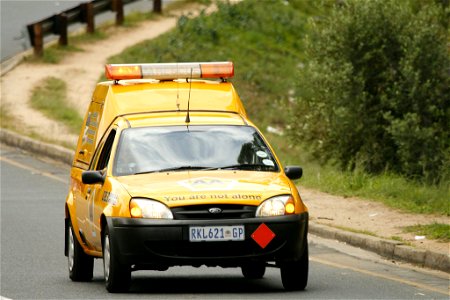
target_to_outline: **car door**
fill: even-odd
[[[105,187],[104,183],[99,183],[95,184],[89,185],[87,192],[88,206],[88,212],[86,222],[88,230],[86,233],[86,238],[89,244],[93,246],[97,250],[101,251],[101,234],[100,217],[107,203],[103,201],[103,196]],[[91,165],[90,170],[94,170],[102,172],[105,176],[116,134],[116,129],[113,128],[106,134],[104,139],[99,143],[98,151],[94,154],[94,158]]]

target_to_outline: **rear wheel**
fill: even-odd
[[[107,290],[112,293],[125,292],[129,290],[131,282],[131,271],[130,266],[120,264],[117,257],[114,247],[111,247],[111,238],[109,232],[107,228],[105,228],[105,232],[103,238],[103,259],[104,267],[105,285]]]
[[[68,230],[69,230],[68,237],[68,262],[69,276],[72,281],[90,281],[93,276],[93,268],[94,258],[88,255],[84,252],[73,231],[71,223],[69,223]]]
[[[301,258],[297,261],[285,262],[281,263],[280,268],[281,277],[283,286],[287,290],[293,291],[298,290],[303,290],[306,288],[308,279],[309,260],[308,247],[307,243]]]
[[[266,267],[264,262],[257,262],[259,263],[254,263],[246,264],[241,267],[243,276],[248,279],[262,279],[265,273]]]

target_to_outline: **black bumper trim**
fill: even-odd
[[[135,265],[139,268],[157,269],[177,265],[207,265],[238,266],[250,260],[265,261],[290,261],[299,259],[307,243],[308,213],[303,214],[277,217],[237,219],[203,220],[157,220],[107,217],[107,224],[112,242],[112,247],[116,247],[120,255],[119,260],[124,264]],[[210,226],[213,225],[245,225],[245,241],[205,242],[189,242],[188,230],[190,226]],[[264,248],[260,247],[250,236],[263,222],[275,233],[275,238]]]

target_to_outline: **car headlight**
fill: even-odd
[[[258,217],[279,216],[291,214],[295,213],[295,204],[292,195],[280,195],[282,196],[277,196],[270,198],[266,200],[258,206],[255,216]]]
[[[135,198],[130,201],[130,213],[133,218],[139,218],[162,219],[173,219],[173,215],[169,208],[165,205],[160,202],[154,200],[138,198]]]

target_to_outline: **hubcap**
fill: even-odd
[[[69,231],[69,239],[68,256],[68,263],[69,271],[71,271],[73,270],[74,262],[74,240],[72,228],[70,228]]]
[[[104,261],[104,273],[105,279],[107,282],[109,278],[110,268],[110,251],[109,236],[106,235],[105,237],[104,246],[103,263]]]

